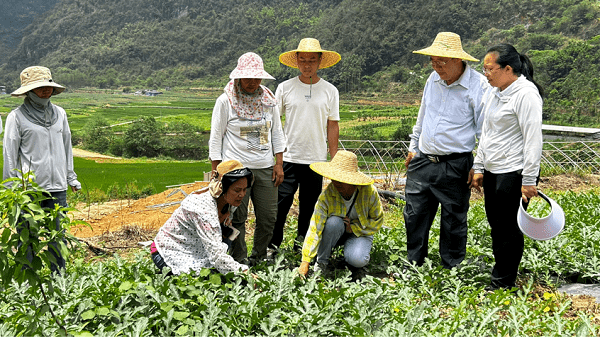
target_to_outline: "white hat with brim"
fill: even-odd
[[[275,78],[269,74],[264,70],[264,66],[262,58],[258,55],[251,52],[249,52],[244,54],[238,59],[238,63],[236,68],[230,73],[230,79],[242,79],[246,78],[257,79],[270,79],[274,80]]]
[[[538,191],[538,195],[548,202],[550,204],[551,210],[550,214],[542,218],[537,218],[530,215],[524,210],[522,201],[521,200],[517,216],[518,225],[523,234],[535,240],[548,240],[557,236],[564,229],[565,221],[565,215],[563,209],[552,199],[543,194],[542,192]]]
[[[460,37],[458,34],[447,32],[439,32],[433,43],[430,47],[415,51],[413,53],[439,57],[456,58],[471,61],[478,62],[479,60],[470,55],[463,50]]]
[[[54,82],[50,71],[48,68],[40,66],[32,66],[34,67],[29,67],[23,70],[20,75],[21,87],[10,94],[16,97],[24,95],[28,92],[34,89],[47,86],[54,87],[53,95],[59,94],[65,90],[66,88]]]
[[[330,162],[319,162],[310,164],[310,168],[317,173],[329,179],[353,185],[370,185],[374,183],[374,179],[358,171],[357,157],[354,153],[344,150],[339,150]]]
[[[312,52],[321,53],[321,61],[318,69],[328,68],[338,63],[341,59],[341,55],[334,51],[323,50],[320,45],[320,43],[317,39],[311,38],[305,38],[300,41],[297,49],[293,50],[283,53],[279,56],[279,61],[283,64],[290,67],[294,68],[298,68],[297,57],[297,53],[302,52]]]

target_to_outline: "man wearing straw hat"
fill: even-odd
[[[284,133],[287,139],[283,160],[284,179],[278,189],[278,213],[274,232],[269,246],[276,248],[282,243],[285,222],[296,192],[299,187],[299,212],[296,242],[301,244],[308,228],[311,215],[322,189],[322,177],[311,170],[309,164],[316,162],[325,162],[327,158],[327,145],[329,145],[329,153],[332,159],[337,151],[339,132],[339,92],[333,85],[318,76],[318,69],[328,68],[340,61],[341,57],[338,53],[322,49],[318,40],[311,38],[305,38],[300,41],[297,49],[280,54],[279,60],[283,64],[300,70],[300,75],[284,82],[279,85],[275,94],[281,115],[285,115]]]
[[[428,255],[429,231],[441,203],[441,211],[439,249],[443,267],[452,268],[462,262],[466,253],[467,231],[467,216],[473,173],[473,150],[481,133],[482,117],[482,97],[485,91],[489,87],[484,76],[469,66],[466,61],[479,61],[463,50],[459,35],[448,32],[440,32],[430,47],[413,52],[428,55],[434,70],[426,82],[416,124],[413,129],[408,155],[405,162],[407,169],[407,179],[405,191],[406,201],[404,216],[407,235],[408,260],[421,266]]]
[[[319,174],[332,180],[320,196],[310,222],[310,226],[303,244],[302,255],[302,262],[299,268],[300,275],[307,275],[309,264],[316,255],[317,260],[314,268],[315,272],[320,271],[326,276],[331,271],[329,260],[334,246],[344,245],[344,259],[351,269],[354,279],[362,277],[364,267],[369,262],[374,233],[378,232],[383,223],[383,209],[372,178],[358,171],[357,158],[355,154],[344,150],[339,150],[331,162],[320,162],[311,164],[310,168]]]
[[[55,204],[67,207],[67,190],[69,186],[74,192],[82,188],[74,171],[71,138],[71,134],[65,110],[51,103],[49,98],[64,91],[64,87],[54,82],[50,71],[47,67],[35,66],[24,69],[20,75],[21,87],[10,95],[17,97],[25,96],[24,103],[9,114],[6,120],[5,131],[3,141],[3,152],[4,160],[3,175],[4,179],[21,176],[18,170],[23,172],[34,171],[37,184],[48,192],[52,198],[40,202],[42,207],[53,208]],[[65,261],[60,252],[59,243],[53,242],[51,251],[56,259],[56,264],[51,263],[51,271],[56,272],[65,268]],[[59,217],[56,221],[56,230],[61,230]],[[33,257],[29,253],[28,258],[31,262]]]

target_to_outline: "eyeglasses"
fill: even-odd
[[[450,61],[435,61],[431,59],[430,58],[431,65],[434,67],[441,67],[447,64]]]
[[[495,70],[499,69],[502,67],[497,67],[499,68],[489,69],[483,68],[482,71],[484,75],[490,74]]]

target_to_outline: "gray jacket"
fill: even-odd
[[[71,134],[65,110],[58,106],[52,104],[55,113],[59,115],[55,123],[48,127],[41,126],[31,122],[24,116],[24,109],[22,105],[11,112],[6,119],[3,142],[3,154],[4,158],[3,179],[19,176],[15,168],[24,172],[34,171],[37,183],[48,192],[57,192],[67,190],[68,186],[73,186],[77,189],[82,189],[74,171],[71,138]]]

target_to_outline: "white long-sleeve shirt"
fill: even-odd
[[[28,120],[24,115],[22,106],[12,111],[6,119],[3,142],[3,154],[4,158],[3,179],[20,176],[15,169],[19,169],[23,172],[34,171],[37,183],[48,192],[55,192],[66,191],[69,185],[81,190],[81,185],[74,170],[71,138],[71,134],[65,110],[58,106],[52,105],[55,112],[58,116],[56,122],[49,127],[40,126]]]
[[[238,160],[246,167],[252,169],[261,169],[268,168],[274,165],[274,154],[284,152],[286,143],[282,128],[278,107],[264,107],[265,111],[261,120],[249,120],[240,118],[232,107],[225,92],[217,99],[213,110],[209,143],[209,156],[211,160],[219,160],[224,161],[232,159]]]
[[[463,73],[459,79],[450,85],[446,84],[435,71],[431,73],[424,88],[422,100],[417,120],[411,135],[410,152],[422,152],[426,154],[441,155],[447,155],[453,153],[464,153],[474,151],[476,140],[481,136],[482,110],[482,98],[489,85],[483,75],[467,65]]]
[[[475,173],[482,173],[484,169],[495,174],[499,174],[522,170],[522,185],[529,186],[535,185],[539,173],[543,142],[542,133],[542,111],[543,101],[535,85],[521,75],[517,80],[502,91],[497,88],[491,89],[486,95],[484,110],[485,117],[482,129],[482,134],[474,164]]]

